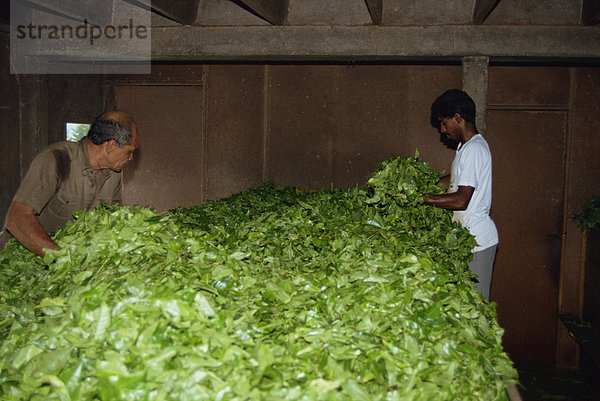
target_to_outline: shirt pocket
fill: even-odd
[[[57,227],[52,227],[52,231],[57,228],[64,225],[67,221],[73,219],[73,212],[77,210],[77,206],[72,202],[63,199],[59,196],[54,196],[50,201],[44,210],[41,214],[44,219],[50,223],[51,221],[51,225]]]

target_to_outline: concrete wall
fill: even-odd
[[[1,65],[0,65],[2,96],[0,96],[0,138],[2,145],[0,160],[0,213],[3,222],[14,193],[34,156],[49,143],[47,133],[45,129],[47,118],[47,77],[35,75],[18,76],[9,74],[9,36],[0,32],[0,57]]]
[[[224,196],[256,185],[263,181],[309,189],[363,185],[379,163],[393,155],[414,155],[416,150],[438,170],[449,168],[453,153],[441,145],[439,133],[429,125],[429,110],[432,100],[445,89],[460,86],[460,66],[375,65],[215,65],[185,67],[195,79],[182,81],[162,68],[151,76],[131,79],[113,78],[106,82],[115,105],[131,113],[141,128],[141,148],[138,158],[126,170],[125,199],[130,202],[163,210],[184,204],[188,205]],[[174,173],[185,164],[194,166],[194,176],[189,176],[182,172]],[[163,181],[157,168],[167,175],[162,191],[155,191],[154,184]],[[183,173],[188,179],[185,189],[177,186]],[[166,136],[174,143],[181,141],[181,146],[165,146]],[[154,166],[160,157],[161,167]]]
[[[91,122],[95,116],[101,113],[103,109],[102,77],[81,75],[18,75],[10,74],[9,63],[9,35],[0,32],[0,86],[2,90],[0,98],[0,138],[2,145],[0,152],[0,213],[2,225],[14,194],[22,178],[27,171],[30,163],[37,153],[49,144],[66,139],[65,122]]]
[[[0,152],[0,215],[2,225],[4,222],[4,217],[7,211],[13,195],[19,185],[20,179],[20,136],[18,130],[20,125],[19,114],[19,103],[15,101],[18,97],[19,87],[17,79],[9,74],[9,44],[8,35],[0,34],[0,45],[3,49],[0,52],[0,86],[2,89],[2,96],[0,96],[0,140],[2,144]]]

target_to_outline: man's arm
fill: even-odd
[[[458,186],[458,190],[452,193],[440,195],[427,194],[423,195],[424,203],[430,205],[441,208],[451,210],[465,210],[469,203],[475,189],[474,187],[468,186]]]
[[[44,249],[58,249],[57,245],[52,241],[39,222],[35,214],[34,209],[20,202],[14,201],[9,210],[7,217],[6,229],[20,242],[28,249],[39,256],[44,256]]]

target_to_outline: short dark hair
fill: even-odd
[[[476,107],[474,101],[466,92],[456,89],[452,89],[445,92],[434,101],[431,107],[431,112],[430,121],[433,126],[439,129],[440,125],[440,119],[446,118],[451,119],[457,112],[467,123],[471,123],[476,129],[475,115],[476,117]]]
[[[132,132],[130,128],[122,125],[113,121],[97,118],[96,119],[88,132],[87,136],[92,143],[96,145],[99,145],[114,139],[118,144],[119,148],[125,145],[131,140]]]

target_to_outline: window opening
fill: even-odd
[[[79,142],[82,138],[86,136],[90,128],[90,124],[78,123],[66,123],[66,141]]]

